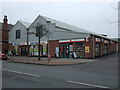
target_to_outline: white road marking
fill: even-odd
[[[37,77],[41,77],[39,75],[27,73],[17,71],[11,70],[3,69],[1,70],[6,71],[16,73],[26,75]]]
[[[90,84],[81,82],[69,81],[66,82],[77,84],[80,84],[88,86],[96,87],[101,88],[110,88],[108,87],[102,86]]]

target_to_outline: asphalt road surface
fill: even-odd
[[[83,64],[76,65],[62,66],[52,66],[36,65],[26,64],[16,63],[12,63],[4,61],[3,60],[2,67],[2,88],[109,88],[111,89],[118,88],[118,54],[111,54],[97,59],[97,61]]]

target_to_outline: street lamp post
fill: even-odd
[[[29,35],[28,37],[29,34],[28,31],[30,30],[27,28],[27,54],[29,57],[29,43],[28,39]]]
[[[95,48],[94,50],[95,46],[94,43],[95,45],[94,40],[94,34],[92,40],[93,38],[93,60],[95,56]]]
[[[40,36],[38,37],[39,39],[39,56],[38,60],[40,60],[40,50],[41,52],[40,48],[41,44],[40,43]]]
[[[29,28],[27,28],[27,50],[28,62],[29,60],[29,39],[28,41],[29,35],[28,37],[29,33]]]

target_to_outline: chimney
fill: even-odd
[[[4,15],[3,24],[3,30],[7,30],[8,28],[8,20],[6,15]]]

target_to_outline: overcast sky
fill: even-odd
[[[6,2],[2,3],[2,14],[1,13],[0,15],[2,15],[2,18],[0,18],[1,23],[2,22],[3,16],[6,15],[8,16],[9,22],[10,23],[14,24],[18,21],[16,20],[21,20],[25,21],[30,22],[32,23],[36,18],[39,15],[43,15],[60,21],[76,26],[87,30],[92,31],[99,34],[107,34],[109,38],[110,37],[117,37],[118,35],[118,24],[116,23],[111,23],[109,22],[114,22],[118,20],[118,14],[117,9],[118,5],[117,2],[9,2],[10,3]]]

